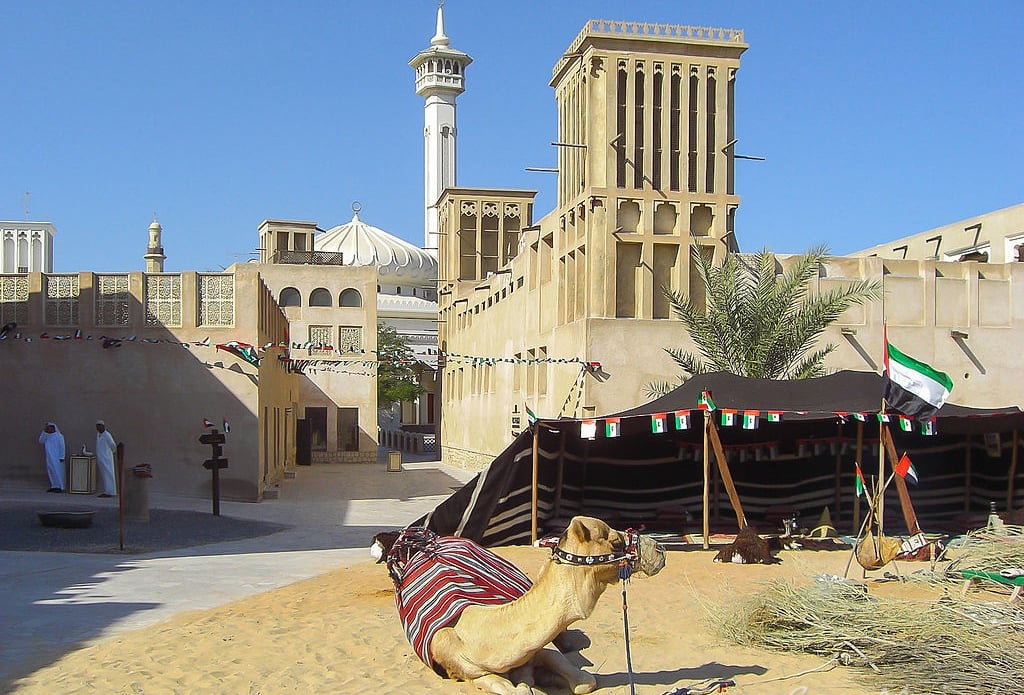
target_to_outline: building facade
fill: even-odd
[[[663,289],[681,292],[700,302],[705,291],[691,254],[700,253],[716,262],[737,250],[735,216],[740,202],[734,184],[736,78],[745,44],[741,30],[590,21],[556,62],[551,82],[557,102],[559,151],[556,209],[534,221],[532,191],[451,187],[439,202],[439,338],[442,356],[442,448],[444,461],[470,468],[482,468],[527,425],[527,409],[542,417],[590,417],[618,412],[649,400],[645,385],[678,378],[679,372],[665,348],[695,349],[680,322],[672,316]],[[1012,348],[1024,335],[1024,264],[1018,263],[1024,238],[1024,205],[990,213],[831,261],[813,282],[814,293],[871,278],[883,287],[883,299],[849,309],[820,339],[836,346],[826,368],[882,371],[883,325],[887,323],[889,339],[902,350],[949,373],[955,382],[951,401],[980,408],[1020,404],[1023,373]],[[790,261],[779,255],[780,269]]]
[[[0,221],[0,273],[52,272],[53,248],[53,238],[56,233],[56,228],[52,223],[46,222],[14,221]]]
[[[125,465],[151,464],[154,490],[199,498],[211,495],[211,474],[201,465],[211,452],[196,439],[204,432],[204,418],[222,429],[224,421],[231,427],[224,450],[230,466],[219,473],[223,498],[256,502],[280,483],[289,460],[289,414],[299,397],[299,382],[279,357],[286,355],[287,321],[254,265],[235,265],[227,273],[33,273],[0,275],[0,310],[4,323],[17,323],[0,339],[0,357],[6,376],[0,386],[0,396],[7,404],[17,403],[17,415],[0,420],[0,432],[9,444],[4,459],[3,485],[44,487],[45,473],[37,435],[46,421],[55,421],[64,433],[69,454],[95,449],[95,421],[102,418],[117,441],[125,443]]]
[[[678,331],[661,288],[700,294],[690,246],[715,259],[736,248],[733,222],[740,201],[734,190],[735,86],[741,54],[747,49],[742,31],[699,27],[589,21],[555,64],[551,82],[557,102],[559,150],[556,209],[533,223],[533,193],[498,189],[448,189],[439,208],[439,278],[440,346],[445,357],[442,432],[445,461],[475,467],[487,462],[526,424],[525,407],[544,417],[606,413],[641,402],[643,382],[664,377],[672,362],[654,347],[674,344]]]

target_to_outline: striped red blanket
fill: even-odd
[[[440,537],[425,529],[407,529],[397,540],[388,555],[387,564],[396,586],[396,603],[407,637],[421,660],[443,676],[447,675],[431,660],[429,648],[432,638],[439,630],[452,624],[468,605],[504,604],[522,596],[532,585],[528,577],[512,564],[472,541],[458,537]]]

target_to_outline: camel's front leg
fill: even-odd
[[[596,689],[597,683],[596,679],[593,675],[578,668],[567,659],[564,655],[557,651],[549,649],[542,649],[534,656],[533,661],[536,675],[540,676],[546,670],[558,680],[555,685],[567,684],[575,695],[580,695],[591,692]]]
[[[509,680],[503,676],[498,674],[486,674],[486,675],[473,679],[473,683],[482,690],[498,695],[534,695],[536,691],[527,683],[522,683],[515,685]]]

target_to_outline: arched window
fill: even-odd
[[[332,295],[327,289],[321,288],[317,288],[310,293],[309,306],[326,307],[332,306]]]
[[[288,287],[281,290],[279,298],[279,304],[281,307],[292,306],[301,306],[301,296],[298,290],[292,287]]]
[[[356,289],[350,288],[342,291],[339,298],[339,307],[360,307],[362,304],[360,293]]]

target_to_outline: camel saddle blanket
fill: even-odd
[[[433,669],[438,670],[430,655],[431,640],[439,630],[454,623],[469,605],[493,605],[511,602],[526,593],[532,585],[530,579],[514,565],[472,541],[461,537],[440,537],[426,529],[406,529],[388,553],[387,566],[395,583],[397,608],[408,639],[421,660]]]

